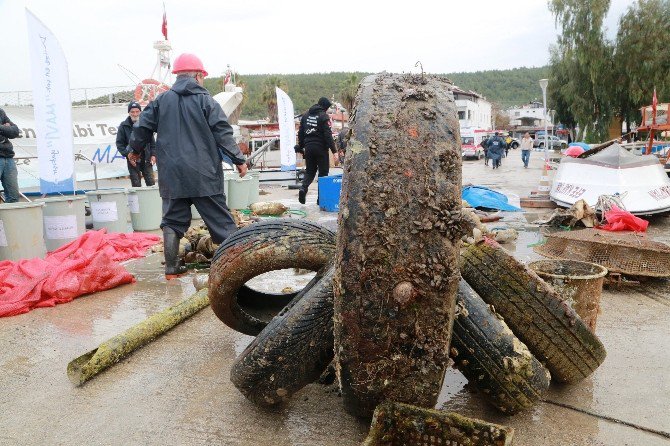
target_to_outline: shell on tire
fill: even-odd
[[[461,232],[458,222],[460,215],[461,161],[459,126],[450,83],[444,78],[432,76],[380,74],[366,77],[359,88],[351,124],[352,132],[345,160],[338,225],[335,285],[335,311],[334,322],[337,369],[346,409],[353,414],[369,417],[380,402],[387,399],[428,407],[435,405],[448,360],[448,349],[459,277],[457,256]]]
[[[542,393],[546,391],[550,382],[550,374],[530,352],[499,317],[477,294],[465,281],[461,279],[456,306],[456,312],[450,352],[456,367],[463,373],[470,383],[476,386],[494,406],[504,413],[510,415],[531,407],[541,398]]]

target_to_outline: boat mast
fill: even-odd
[[[167,85],[171,85],[170,73],[171,67],[170,55],[172,47],[169,41],[167,40],[154,41],[153,47],[157,50],[157,59],[156,64],[152,73],[151,78]]]

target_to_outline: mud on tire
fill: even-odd
[[[516,337],[507,326],[462,278],[457,298],[455,318],[450,352],[456,367],[467,378],[469,383],[477,387],[491,404],[504,413],[510,415],[531,407],[540,399],[543,392],[548,388],[550,381],[549,373],[521,342]]]
[[[464,278],[486,303],[494,306],[496,312],[500,314],[513,332],[549,370],[553,378],[559,382],[570,383],[576,382],[588,376],[596,370],[606,357],[606,351],[599,339],[593,334],[569,305],[561,299],[554,289],[528,268],[515,259],[494,241],[487,239],[483,242],[471,245],[461,253],[461,273]]]
[[[271,406],[287,400],[297,391],[316,380],[330,364],[334,356],[333,343],[333,298],[332,281],[335,267],[325,267],[319,281],[270,322],[234,362],[231,371],[231,381],[250,401],[262,406]]]
[[[232,329],[248,335],[257,335],[280,309],[284,307],[295,294],[285,295],[262,293],[243,286],[247,281],[266,272],[288,268],[299,268],[318,271],[334,256],[335,247],[334,232],[316,224],[302,220],[290,219],[275,219],[257,223],[237,231],[219,246],[212,260],[209,281],[209,297],[211,306],[217,317]]]

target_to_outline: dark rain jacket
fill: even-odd
[[[493,160],[497,160],[501,159],[505,150],[506,144],[504,140],[499,136],[494,136],[488,140],[487,147],[487,154],[488,158]]]
[[[334,155],[337,150],[332,135],[329,118],[324,108],[317,104],[311,107],[308,112],[302,116],[299,128],[298,136],[299,148],[303,150],[306,148],[311,148],[330,149]]]
[[[134,128],[130,143],[133,152],[139,154],[149,142],[153,133],[157,132],[156,153],[161,197],[173,199],[210,196],[224,193],[222,162],[222,154],[229,156],[235,165],[244,164],[245,159],[233,137],[233,131],[220,105],[214,100],[206,89],[198,84],[193,78],[180,76],[171,89],[161,94],[145,108]]]
[[[4,110],[0,109],[0,157],[7,158],[13,158],[15,154],[13,148],[13,146],[9,139],[13,139],[18,137],[20,133],[19,129],[7,116]],[[8,126],[4,124],[10,124]]]
[[[133,122],[129,115],[123,122],[121,122],[117,130],[116,143],[117,150],[125,157],[127,156],[130,151],[129,144],[133,128]],[[152,134],[151,142],[144,147],[143,154],[143,158],[144,162],[150,162],[150,157],[156,155],[155,140]]]

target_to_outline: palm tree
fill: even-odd
[[[286,83],[278,76],[269,76],[265,81],[264,80],[261,98],[262,102],[266,104],[268,112],[268,118],[270,122],[277,122],[278,114],[276,92],[275,88],[277,87],[287,92]]]
[[[359,83],[358,75],[352,74],[345,82],[340,94],[341,103],[342,103],[349,113],[351,113]]]

